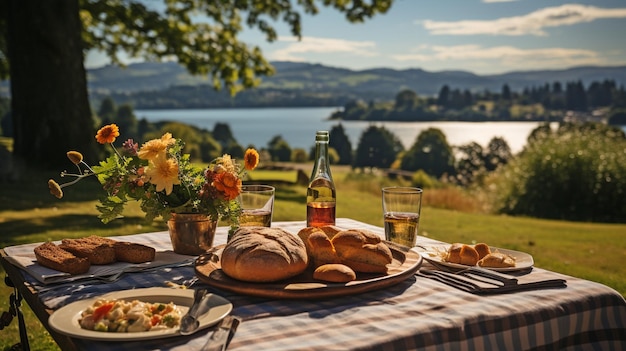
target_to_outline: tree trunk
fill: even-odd
[[[67,169],[70,165],[66,155],[66,151],[75,150],[83,153],[87,162],[95,160],[96,151],[95,130],[89,104],[83,56],[78,0],[8,0],[8,49],[10,64],[10,73],[14,138],[14,157],[18,163],[31,167],[54,168],[60,170]]]

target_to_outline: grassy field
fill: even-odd
[[[620,262],[626,255],[626,224],[578,223],[492,215],[481,213],[480,196],[453,189],[426,189],[419,234],[447,242],[485,242],[491,245],[530,253],[534,256],[536,266],[608,285],[626,297],[626,267]],[[165,230],[165,224],[158,221],[148,224],[144,223],[142,213],[137,206],[129,206],[127,217],[104,225],[97,219],[96,200],[101,192],[99,185],[92,179],[65,189],[66,196],[61,201],[49,195],[46,180],[58,174],[24,174],[17,183],[0,185],[0,247],[95,234],[105,236]],[[354,175],[344,168],[333,167],[333,175],[337,185],[338,199],[337,216],[351,218],[382,227],[380,186],[393,184],[392,181],[369,175]],[[296,185],[278,185],[273,221],[305,220],[305,187]],[[59,350],[54,342],[27,306],[24,307],[31,348],[35,350]],[[266,171],[256,170],[250,174],[254,180],[279,180],[291,182],[296,181],[296,171]],[[17,319],[0,333],[0,350],[5,350],[18,341]],[[12,290],[3,284],[0,288],[0,309],[6,312]],[[307,173],[311,165],[301,165]]]

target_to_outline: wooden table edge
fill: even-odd
[[[50,309],[43,304],[38,297],[38,293],[31,287],[28,286],[25,281],[21,270],[6,260],[7,255],[4,249],[0,249],[0,263],[3,267],[6,275],[10,278],[12,282],[41,323],[49,333],[57,344],[62,350],[78,350],[75,344],[71,338],[65,335],[59,333],[51,329],[48,324],[48,318],[55,310]]]

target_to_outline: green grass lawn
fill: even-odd
[[[426,189],[419,234],[447,242],[485,242],[493,246],[528,252],[534,256],[535,266],[594,281],[610,286],[626,297],[626,267],[620,262],[626,255],[626,224],[581,223],[483,214],[479,212],[455,209],[451,204],[466,204],[471,197],[460,192],[453,193]],[[57,174],[36,173],[23,175],[17,184],[0,184],[0,247],[95,234],[105,236],[167,230],[163,221],[146,224],[138,206],[129,206],[126,218],[103,224],[97,219],[96,200],[101,191],[96,181],[92,179],[65,189],[65,197],[60,201],[50,195],[47,188],[47,180]],[[336,182],[338,198],[337,216],[351,218],[382,227],[380,186],[390,184],[389,180],[372,177],[347,177],[349,169],[335,167],[332,172]],[[288,185],[277,185],[274,221],[305,220],[305,186]],[[28,307],[23,306],[32,350],[55,350],[59,349]],[[250,176],[255,180],[271,180],[291,182],[296,181],[296,172],[254,170]],[[16,319],[1,332],[0,350],[6,350],[19,340]],[[12,290],[2,284],[0,288],[0,309],[6,312]],[[307,173],[311,170],[303,165]]]

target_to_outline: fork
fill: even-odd
[[[478,276],[484,278],[490,279],[492,281],[487,281],[487,283],[493,283],[493,281],[498,281],[505,285],[514,285],[518,284],[517,279],[512,276],[479,267],[471,266],[464,269],[455,269],[445,265],[436,262],[430,261],[429,263],[433,265],[437,269],[450,273],[458,275],[462,275],[468,277],[468,274],[472,274],[472,278],[483,281],[485,280],[475,277]]]

